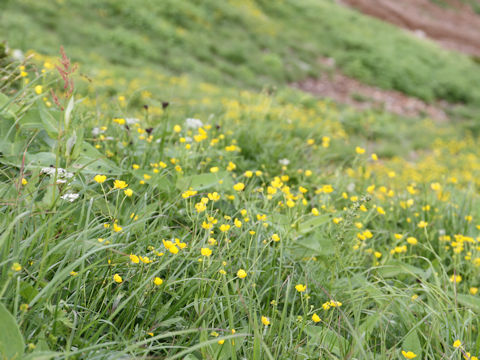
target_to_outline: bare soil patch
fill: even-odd
[[[333,71],[330,73],[324,73],[321,78],[317,79],[313,78],[291,84],[292,86],[307,92],[323,97],[328,97],[337,102],[349,105],[361,110],[371,108],[375,108],[385,110],[403,116],[412,117],[427,116],[438,121],[443,121],[447,120],[447,116],[443,110],[448,104],[441,102],[434,104],[428,104],[416,98],[408,96],[400,92],[392,90],[386,90],[376,87],[367,85],[344,75],[337,71]]]
[[[361,12],[415,32],[418,36],[426,36],[438,42],[447,49],[459,51],[468,54],[480,57],[480,16],[476,14],[470,6],[457,0],[448,0],[449,7],[440,6],[429,0],[339,0],[339,2],[355,8]]]

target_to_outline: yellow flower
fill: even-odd
[[[219,227],[220,231],[225,232],[226,232],[230,229],[230,225],[226,224],[223,224]]]
[[[434,191],[440,191],[442,188],[442,186],[437,182],[431,184],[431,189]]]
[[[207,257],[211,256],[212,252],[212,250],[208,248],[201,248],[201,255]]]
[[[190,188],[190,189],[183,192],[182,194],[182,198],[186,199],[193,196],[197,194],[197,191]]]
[[[131,197],[133,195],[133,191],[130,189],[126,189],[125,191],[124,189],[124,194],[129,197]]]
[[[280,236],[279,238],[278,234],[273,234],[272,236],[272,240],[276,242],[280,241]]]
[[[470,294],[472,295],[476,295],[478,291],[478,288],[476,287],[471,287],[469,290]]]
[[[246,271],[242,269],[239,269],[237,272],[237,276],[242,279],[246,277],[247,275]]]
[[[316,208],[312,208],[311,212],[314,216],[318,216],[319,214],[319,210]]]
[[[363,154],[365,153],[365,149],[358,146],[355,148],[356,153],[359,154]]]
[[[155,277],[153,281],[156,286],[159,286],[163,284],[163,280],[161,278],[157,277]]]
[[[118,274],[116,274],[113,276],[113,280],[117,283],[122,283],[123,281],[122,277]]]
[[[249,171],[247,171],[244,173],[245,177],[250,178],[253,176],[253,172],[248,170]]]
[[[114,181],[114,189],[123,189],[127,187],[128,185],[125,181],[119,180],[118,179]]]
[[[460,340],[458,339],[453,343],[453,347],[458,348],[462,346],[462,344]]]
[[[452,275],[450,278],[451,283],[452,282],[459,283],[463,280],[462,279],[461,275]]]
[[[420,221],[417,226],[420,228],[424,228],[428,226],[428,223],[424,221]]]
[[[371,156],[371,157],[373,161],[377,161],[378,159],[378,158],[377,154],[373,153]]]
[[[124,229],[115,222],[113,225],[113,228],[114,232],[119,232],[123,230]]]
[[[132,167],[134,170],[137,170],[141,167],[137,164],[133,164]]]
[[[268,317],[262,316],[261,319],[261,323],[262,321],[263,325],[267,326],[270,325],[270,321],[269,321]]]
[[[102,183],[106,180],[106,176],[104,175],[97,175],[94,177],[94,181],[96,181],[98,183]]]
[[[240,191],[244,190],[245,186],[243,183],[238,183],[233,186],[234,190],[239,191]]]
[[[417,355],[411,351],[405,352],[407,351],[402,350],[402,355],[407,359],[412,359],[416,357]]]
[[[176,133],[180,133],[182,129],[180,125],[176,125],[173,127],[173,131]]]
[[[43,92],[43,87],[40,85],[36,85],[34,89],[36,94],[39,95]]]
[[[295,287],[295,289],[299,292],[305,292],[307,287],[306,285],[301,284],[297,284]]]
[[[384,215],[386,214],[385,210],[381,207],[377,207],[377,211],[380,215]]]
[[[72,270],[70,273],[71,276],[77,276],[78,274],[78,272]]]
[[[312,316],[312,320],[316,323],[320,322],[321,320],[321,319],[315,312]]]
[[[129,256],[129,257],[132,262],[136,264],[138,264],[140,260],[138,256],[133,254],[132,254],[130,255]]]
[[[218,344],[223,345],[225,341],[226,340],[222,339],[218,341]]]
[[[210,170],[211,173],[217,173],[219,170],[219,168],[217,167],[211,167]]]
[[[414,237],[408,237],[406,241],[410,244],[412,245],[416,245],[418,242],[418,240]]]
[[[18,272],[22,270],[22,266],[18,263],[17,262],[13,263],[13,264],[11,268],[13,271]]]

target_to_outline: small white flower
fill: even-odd
[[[14,49],[11,54],[14,59],[18,61],[24,61],[25,57],[23,52],[19,49]]]
[[[195,129],[199,128],[203,126],[203,122],[201,120],[192,118],[187,118],[186,121],[186,125],[188,128],[192,128]]]
[[[60,197],[64,200],[71,202],[75,201],[79,196],[79,194],[77,193],[67,193]]]
[[[92,129],[92,134],[93,136],[97,136],[102,133],[104,132],[104,131],[97,127],[96,127]]]
[[[73,177],[74,174],[69,172],[62,168],[58,168],[57,171],[57,177],[58,181],[56,182],[63,183],[67,181],[63,179],[68,179]],[[54,176],[56,171],[55,167],[45,167],[41,169],[41,172],[50,176]]]
[[[187,136],[186,138],[185,136],[185,142],[190,143],[194,140],[192,138]]]
[[[127,118],[125,119],[127,124],[128,125],[132,125],[139,122],[139,119],[135,118]]]
[[[279,162],[280,165],[286,166],[290,164],[290,160],[289,160],[285,158],[284,159],[280,159]]]

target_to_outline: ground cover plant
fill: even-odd
[[[140,69],[130,81],[114,68],[98,72],[96,79],[81,74],[65,57],[58,59],[32,52],[28,63],[7,63],[1,97],[1,236],[1,324],[19,332],[0,331],[0,348],[5,358],[56,359],[184,358],[189,359],[286,359],[337,358],[378,359],[417,358],[475,359],[480,345],[478,330],[480,263],[478,197],[480,156],[475,137],[451,124],[433,124],[431,120],[411,120],[373,111],[359,112],[291,90],[259,93],[219,87],[185,77],[171,77]],[[402,150],[392,148],[391,142],[402,143]]]

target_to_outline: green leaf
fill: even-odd
[[[68,129],[68,126],[70,122],[71,114],[75,105],[74,96],[72,95],[65,110],[64,116],[65,128],[66,129]]]
[[[412,330],[405,338],[402,345],[402,350],[406,351],[406,352],[410,351],[414,352],[417,356],[417,358],[421,359],[422,357],[422,347],[416,330]]]
[[[422,269],[402,262],[398,260],[391,260],[382,266],[377,269],[379,275],[385,278],[391,277],[395,277],[401,275],[416,275],[420,277],[425,278],[426,276],[425,271]]]
[[[320,216],[317,216],[300,223],[298,226],[298,230],[301,234],[305,234],[313,230],[319,226],[325,223],[330,219],[330,215],[324,215]]]
[[[463,305],[471,308],[477,312],[480,312],[480,298],[479,298],[475,296],[464,294],[457,294],[456,297],[458,302]],[[455,296],[452,292],[450,297],[454,298]]]
[[[81,148],[79,151],[79,155],[75,162],[72,166],[74,170],[72,172],[79,170],[83,173],[94,174],[119,175],[123,173],[122,169],[118,168],[113,162],[108,159],[90,144],[85,141],[81,144]]]
[[[27,355],[22,359],[24,360],[50,360],[60,355],[60,353],[48,351],[36,351],[32,353]]]
[[[47,110],[43,108],[40,108],[40,116],[43,127],[43,128],[51,138],[57,138],[59,131],[57,121],[53,115],[52,116],[52,112]]]
[[[2,358],[11,359],[21,359],[23,358],[25,343],[24,345],[24,340],[15,319],[1,302],[0,304],[0,354]]]
[[[219,185],[219,181],[222,180],[229,182],[231,182],[228,172],[220,172],[216,173],[206,173],[202,174],[183,177],[177,180],[176,187],[180,190],[186,190],[190,187],[198,191],[207,189],[216,185]]]
[[[341,356],[346,353],[346,351],[349,345],[347,340],[344,337],[329,329],[320,326],[309,325],[305,327],[305,332],[311,337],[312,343],[316,345],[320,345],[328,349],[332,352],[339,356]]]

